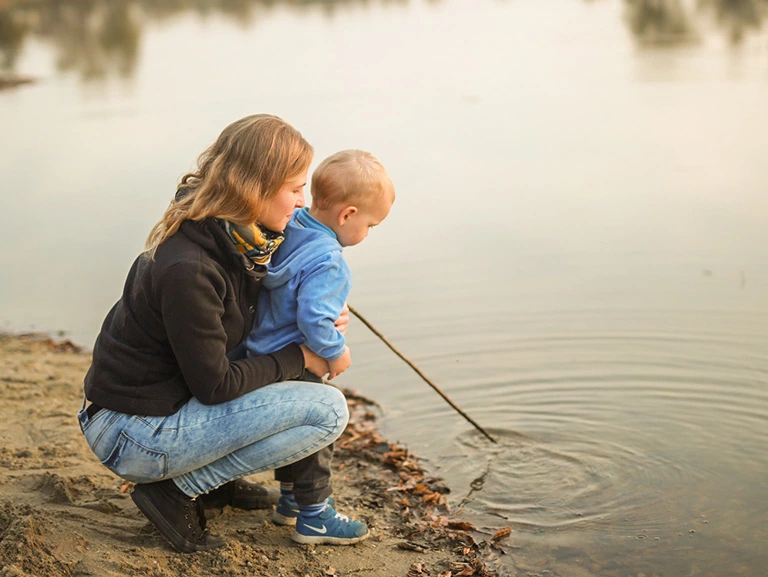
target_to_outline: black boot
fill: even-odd
[[[206,508],[222,508],[227,505],[233,507],[247,510],[260,509],[268,509],[277,504],[280,494],[278,488],[267,488],[261,485],[245,481],[241,479],[236,479],[198,497]]]
[[[186,553],[197,551],[207,551],[224,545],[225,541],[221,538],[211,535],[206,528],[206,521],[203,507],[199,499],[194,500],[182,492],[171,479],[153,483],[136,485],[130,497],[139,509],[159,531],[178,551]]]

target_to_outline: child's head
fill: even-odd
[[[234,122],[225,128],[214,143],[199,157],[197,169],[182,178],[179,187],[185,191],[172,202],[161,221],[153,229],[147,241],[147,249],[153,254],[156,247],[175,232],[183,220],[201,220],[208,217],[217,217],[237,224],[248,225],[260,220],[271,208],[276,197],[287,184],[305,177],[313,155],[313,149],[297,130],[278,117],[263,114],[249,116]]]
[[[312,209],[313,215],[322,215],[322,221],[332,228],[343,246],[352,246],[361,242],[366,238],[370,228],[377,225],[387,217],[395,198],[394,185],[383,166],[373,154],[360,150],[345,150],[336,153],[323,160],[313,173],[311,185]]]

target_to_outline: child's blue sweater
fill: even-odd
[[[310,215],[306,207],[295,211],[285,231],[285,239],[272,258],[259,295],[257,317],[246,344],[251,355],[264,355],[281,349],[291,343],[304,343],[315,353],[328,360],[335,360],[345,352],[345,338],[333,325],[345,305],[351,286],[350,271],[342,255],[342,248],[333,231]]]

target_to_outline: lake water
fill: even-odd
[[[390,218],[361,245],[346,251],[355,278],[351,302],[499,442],[492,446],[356,320],[349,330],[354,366],[338,380],[382,402],[384,432],[425,458],[432,471],[449,481],[453,510],[486,531],[513,528],[502,574],[575,577],[766,575],[768,564],[768,199],[768,3],[764,0],[480,0],[160,2],[40,2],[0,3],[0,65],[38,82],[0,92],[0,271],[0,329],[64,330],[77,342],[90,346],[147,234],[171,198],[177,180],[226,124],[253,111],[278,114],[300,129],[316,149],[316,161],[341,148],[369,148],[385,162],[399,194]]]

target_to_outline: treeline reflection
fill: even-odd
[[[710,17],[720,30],[725,33],[730,43],[735,46],[741,44],[749,32],[759,31],[768,16],[768,0],[698,0],[692,5],[679,0],[624,0],[626,21],[633,36],[639,44],[660,46],[684,44],[699,40],[701,32],[699,26],[702,20]]]
[[[0,0],[0,72],[14,71],[25,40],[32,37],[51,43],[56,49],[58,70],[76,72],[84,79],[101,78],[111,73],[130,78],[137,66],[142,30],[150,22],[160,22],[184,13],[194,13],[203,17],[213,15],[229,18],[239,26],[246,26],[280,6],[300,11],[319,9],[330,16],[347,7],[377,4],[408,4],[410,0],[32,0],[13,2]],[[695,0],[691,3],[683,0],[624,0],[626,25],[640,46],[670,46],[694,42],[700,38],[700,22],[710,17],[733,45],[741,44],[750,32],[759,31],[768,16],[768,0]],[[427,0],[437,4],[443,0]]]
[[[25,40],[31,36],[53,44],[57,52],[57,68],[62,71],[76,71],[84,79],[96,79],[111,74],[130,77],[137,66],[142,29],[149,23],[161,22],[185,13],[195,14],[202,17],[213,16],[228,18],[241,27],[246,27],[278,7],[284,7],[300,11],[319,9],[328,16],[333,16],[337,11],[349,6],[385,5],[390,4],[407,5],[410,0],[36,0],[12,2],[6,5],[0,0],[0,72],[14,71]],[[442,0],[428,0],[433,4]]]

